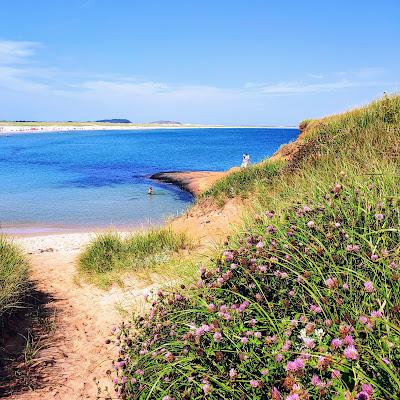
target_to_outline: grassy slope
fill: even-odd
[[[201,198],[202,199],[209,197],[215,198],[219,204],[223,204],[226,197],[233,198],[238,196],[245,197],[255,190],[255,185],[267,185],[270,180],[277,175],[284,164],[282,161],[276,161],[266,160],[258,164],[253,164],[246,168],[234,172],[219,180],[209,189],[202,193]]]
[[[226,178],[204,196],[219,199],[233,194],[253,197],[259,212],[248,217],[245,230],[231,241],[222,258],[217,258],[211,271],[202,274],[199,288],[158,297],[148,318],[135,320],[133,326],[123,325],[120,331],[122,352],[116,363],[116,389],[126,398],[229,398],[318,399],[363,399],[378,398],[397,399],[400,395],[400,369],[399,276],[396,270],[399,264],[400,96],[384,98],[361,109],[315,121],[307,121],[306,131],[299,142],[282,149],[280,154],[289,160],[270,167],[271,161]],[[332,339],[339,339],[337,349],[331,346]],[[241,304],[243,311],[230,311]]]
[[[388,164],[392,165],[399,153],[398,130],[398,123],[400,103],[400,96],[391,97],[387,96],[364,107],[341,114],[327,117],[319,120],[306,120],[300,126],[303,132],[297,141],[282,147],[275,156],[247,169],[241,170],[226,177],[217,182],[212,188],[205,192],[202,196],[218,199],[237,196],[262,198],[272,192],[275,199],[276,195],[293,198],[293,191],[287,191],[291,187],[297,191],[314,185],[316,180],[320,181],[321,177],[330,179],[337,172],[347,169],[350,175],[357,177],[375,173],[376,166],[381,170]],[[298,163],[304,159],[303,167],[298,170]],[[296,168],[296,173],[291,172]]]

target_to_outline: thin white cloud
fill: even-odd
[[[46,82],[50,70],[33,65],[34,57],[38,49],[42,47],[41,43],[28,41],[16,41],[0,40],[0,88],[8,91],[31,94],[33,92],[42,92],[50,90],[49,86]]]
[[[25,93],[38,92],[38,91],[42,92],[48,90],[48,86],[47,85],[33,80],[33,73],[29,75],[28,71],[23,70],[23,69],[0,65],[0,88],[15,92]]]
[[[308,74],[307,79],[299,81],[287,81],[267,84],[247,83],[245,88],[262,95],[289,95],[308,94],[330,92],[352,88],[370,87],[379,86],[390,86],[390,82],[386,82],[381,79],[384,75],[386,71],[382,68],[377,67],[375,68],[364,68],[354,72],[338,72],[328,76],[320,74]]]
[[[10,41],[0,40],[0,65],[6,65],[24,62],[35,54],[35,51],[41,46],[38,42],[22,41]]]
[[[220,88],[214,86],[204,85],[175,85],[150,81],[146,82],[136,80],[132,78],[127,79],[109,80],[99,80],[85,81],[81,83],[70,85],[66,88],[59,91],[58,93],[67,97],[76,96],[99,98],[103,97],[110,99],[130,99],[131,102],[135,97],[139,97],[142,101],[167,102],[180,101],[184,102],[186,101],[201,102],[208,99],[210,100],[229,96],[233,97],[239,95],[243,90]]]
[[[80,6],[80,8],[88,8],[94,6],[95,6],[96,0],[85,0]]]
[[[266,95],[290,95],[329,92],[351,88],[378,86],[384,84],[384,82],[378,81],[371,81],[363,79],[343,79],[321,82],[321,78],[316,82],[282,82],[270,84],[264,84],[248,82],[241,87],[221,88],[215,86],[201,85],[172,85],[165,83],[151,82],[143,82],[126,79],[121,80],[100,80],[86,81],[72,86],[87,92],[101,92],[125,94],[152,95],[158,96],[163,95],[186,95],[191,93],[199,95],[206,94],[213,96],[228,95],[233,96]]]
[[[313,79],[323,79],[325,76],[323,74],[315,73],[309,73],[308,76],[309,77]]]
[[[154,93],[158,93],[169,89],[167,84],[148,81],[150,82],[133,82],[130,80],[119,80],[115,81],[97,80],[92,81],[86,81],[79,84],[72,85],[73,87],[78,88],[84,89],[92,91],[105,91],[127,93],[125,92],[141,94],[145,93],[149,94]]]
[[[312,93],[330,92],[344,89],[364,86],[372,86],[379,85],[381,82],[374,82],[354,81],[343,79],[342,80],[318,83],[296,82],[283,82],[266,86],[261,85],[256,88],[256,91],[262,94],[270,95],[281,94],[290,95]]]
[[[365,79],[376,78],[384,75],[386,71],[384,68],[380,67],[368,67],[360,69],[357,73],[357,76],[360,78]]]

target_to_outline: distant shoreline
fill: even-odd
[[[55,133],[79,131],[95,131],[118,130],[148,130],[163,129],[167,130],[176,129],[296,129],[296,126],[237,126],[215,125],[191,125],[187,124],[177,125],[149,125],[127,124],[115,124],[109,123],[99,124],[65,124],[67,125],[59,124],[33,124],[25,123],[21,124],[15,123],[0,123],[0,136],[17,134],[36,133]]]

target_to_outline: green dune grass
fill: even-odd
[[[28,265],[21,251],[13,244],[3,236],[0,235],[0,318],[2,318],[9,313],[21,306],[21,300],[27,288],[27,279]]]
[[[226,198],[242,197],[246,197],[256,189],[256,185],[261,185],[266,186],[273,178],[277,176],[279,172],[284,165],[283,161],[274,161],[266,160],[260,163],[252,165],[234,172],[219,180],[209,189],[202,194],[200,199],[210,197],[215,199],[222,204]]]
[[[256,198],[261,201],[268,193],[279,194],[278,201],[284,197],[293,198],[293,193],[286,190],[291,187],[297,191],[309,190],[310,186],[316,179],[321,186],[321,179],[326,177],[329,181],[334,174],[344,170],[350,175],[356,177],[379,173],[387,165],[389,169],[395,164],[399,153],[399,134],[400,96],[387,96],[367,106],[341,114],[327,117],[319,120],[306,120],[300,124],[302,130],[307,129],[307,133],[304,137],[302,146],[294,159],[288,162],[281,160],[267,160],[229,175],[220,180],[211,188],[203,193],[203,197],[218,199],[239,196]],[[282,154],[288,154],[295,146],[295,142],[282,146]],[[301,168],[298,168],[301,161]]]
[[[79,258],[78,267],[79,272],[94,283],[102,287],[107,287],[114,281],[119,282],[122,274],[128,272],[148,270],[153,268],[155,264],[164,264],[170,261],[171,256],[182,250],[190,248],[191,242],[189,238],[183,233],[176,233],[167,228],[155,228],[143,232],[139,232],[123,237],[119,234],[110,232],[100,235],[88,245]]]

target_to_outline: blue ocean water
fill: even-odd
[[[189,129],[106,131],[80,131],[61,133],[33,133],[0,137],[0,222],[1,226],[22,224],[29,225],[55,225],[83,227],[129,226],[148,222],[155,223],[162,221],[165,217],[175,215],[185,209],[193,199],[189,194],[171,185],[159,184],[148,179],[148,175],[162,171],[185,170],[202,170],[219,171],[240,165],[243,153],[249,153],[254,163],[270,155],[282,144],[295,139],[298,133],[297,129],[236,128],[208,129]],[[146,190],[149,185],[153,186],[155,196],[148,196]]]

